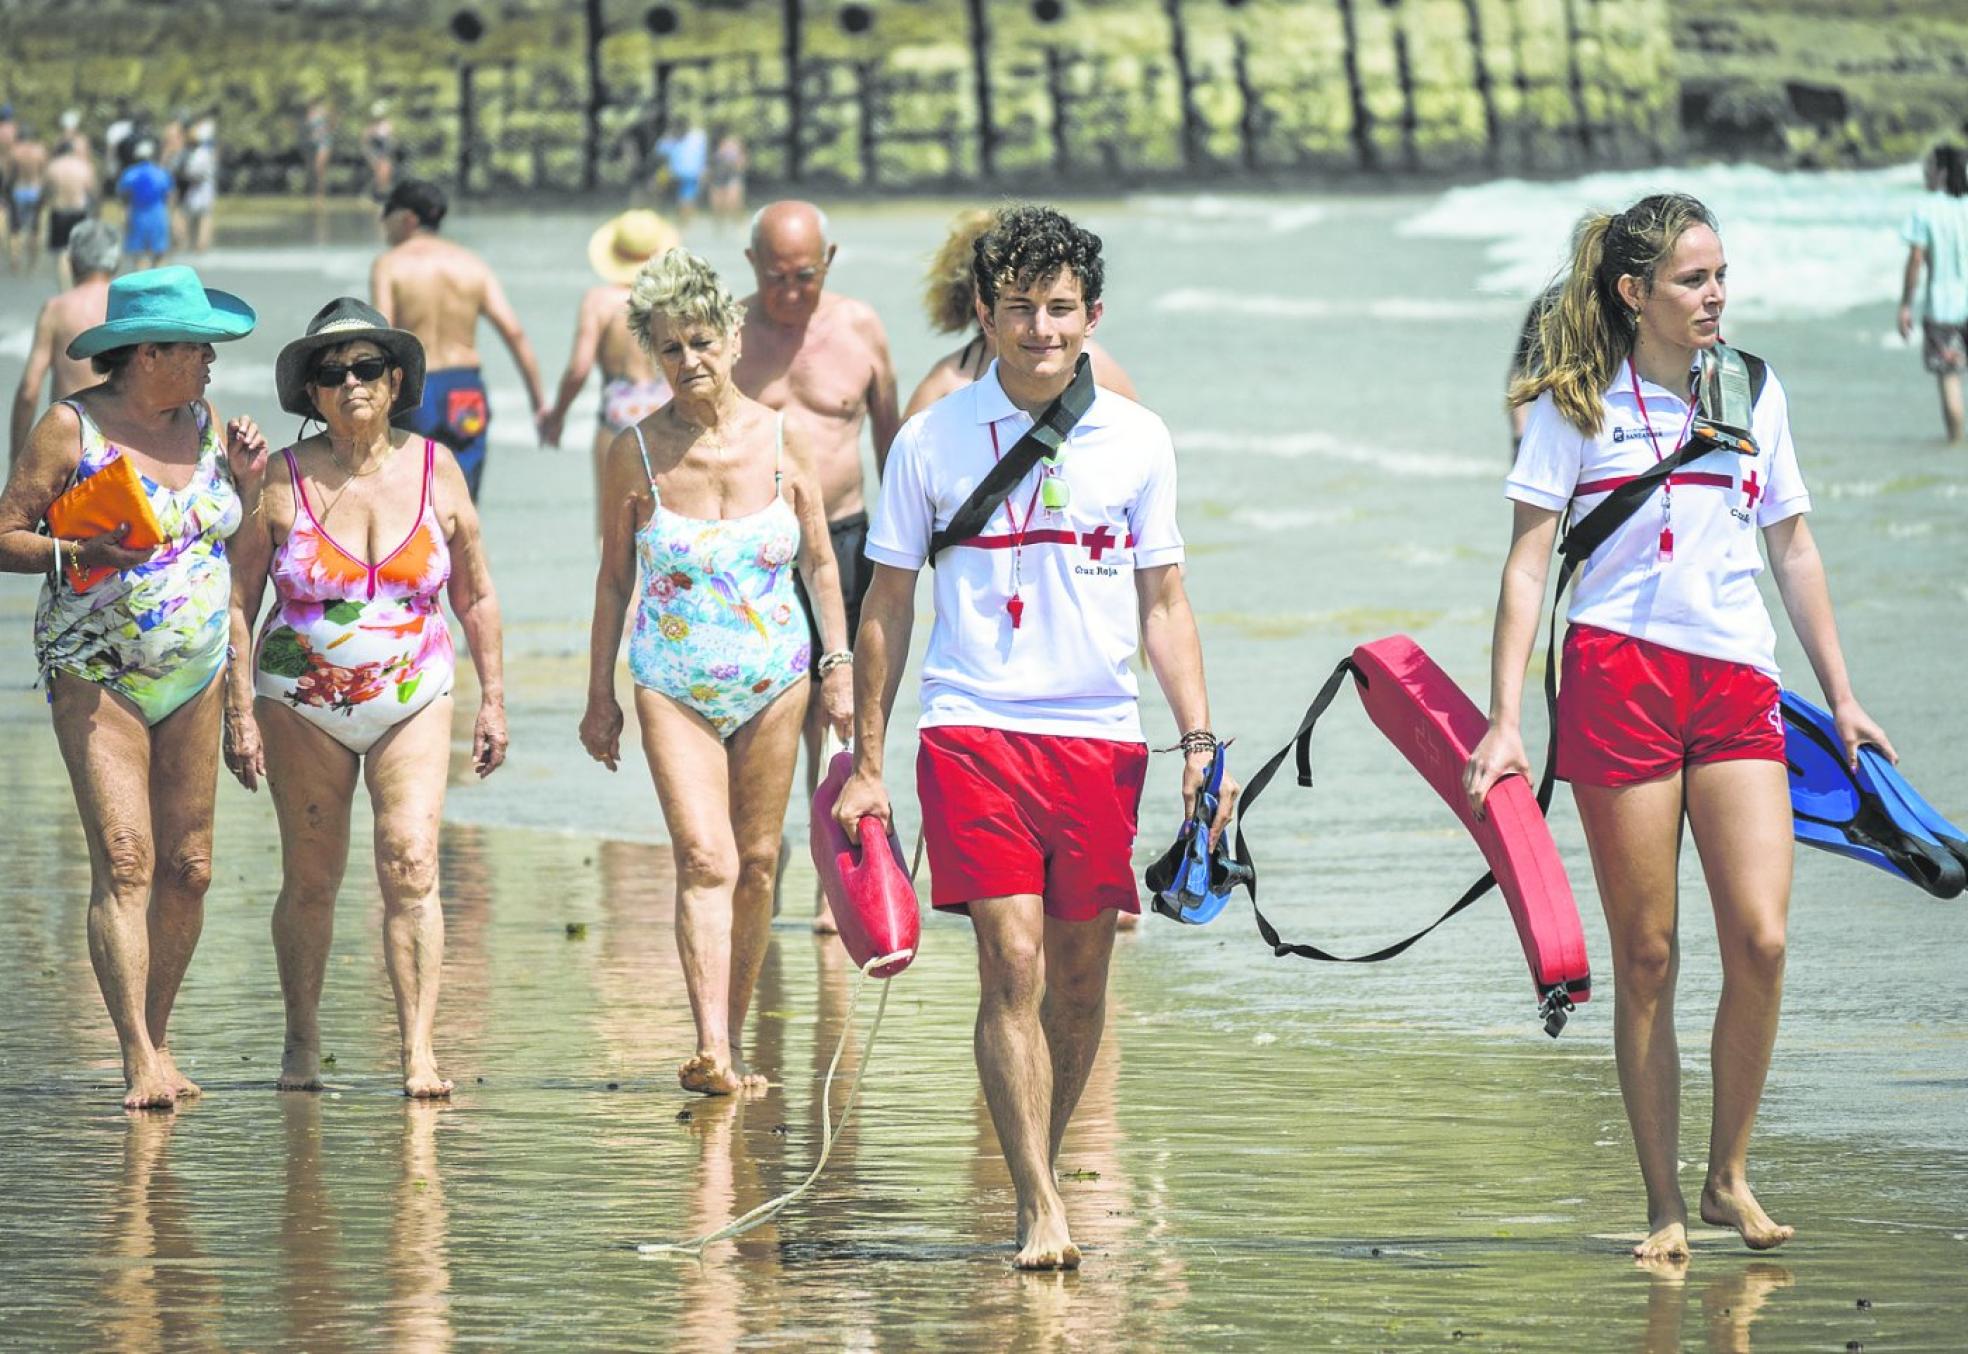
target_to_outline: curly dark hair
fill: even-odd
[[[972,276],[977,293],[987,307],[994,306],[1001,287],[1008,285],[1023,288],[1049,283],[1068,268],[1080,282],[1084,302],[1089,306],[1101,298],[1104,276],[1100,238],[1049,206],[1022,203],[1002,209],[994,226],[978,238],[973,248]]]

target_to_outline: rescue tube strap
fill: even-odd
[[[1285,941],[1257,906],[1257,872],[1243,832],[1244,822],[1258,798],[1274,777],[1288,754],[1295,751],[1298,785],[1310,789],[1314,783],[1311,765],[1311,740],[1318,721],[1326,713],[1347,675],[1364,680],[1350,657],[1342,660],[1334,669],[1308,709],[1292,739],[1276,752],[1243,787],[1236,820],[1235,857],[1250,873],[1244,883],[1253,903],[1253,915],[1260,934],[1278,958],[1290,956],[1317,961],[1343,963],[1376,963],[1398,956],[1452,917],[1472,904],[1497,885],[1493,873],[1486,873],[1464,892],[1441,916],[1420,931],[1365,955],[1341,956],[1312,944]]]
[[[942,550],[978,535],[990,522],[1016,486],[1023,481],[1042,458],[1057,455],[1069,434],[1089,410],[1097,392],[1088,356],[1082,352],[1073,379],[1060,395],[1040,413],[1029,430],[1004,454],[957,509],[946,526],[933,532],[926,557],[933,568]]]

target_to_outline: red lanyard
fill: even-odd
[[[1035,486],[1022,521],[1017,517],[1008,498],[1004,506],[1007,519],[1012,529],[1014,572],[1012,594],[1005,605],[1014,629],[1020,629],[1024,607],[1022,596],[1022,549],[1026,534],[1038,505],[1045,476],[1041,474],[1039,481]],[[1001,449],[994,421],[989,427],[995,461],[1001,459]]]
[[[1633,360],[1629,356],[1628,365],[1631,389],[1657,463],[1663,459]],[[1663,561],[1672,561],[1674,542],[1671,521],[1671,477],[1662,487],[1663,518],[1658,545],[1658,556]],[[1678,452],[1688,439],[1697,409],[1697,405],[1691,395],[1687,418],[1671,451]]]

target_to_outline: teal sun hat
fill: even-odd
[[[126,274],[110,282],[106,321],[80,333],[65,349],[70,359],[85,359],[116,348],[144,342],[225,342],[243,338],[254,329],[257,317],[253,308],[237,295],[203,286],[195,270],[187,265],[173,265]]]

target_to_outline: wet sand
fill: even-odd
[[[1391,965],[1345,970],[1270,959],[1240,905],[1204,931],[1152,919],[1119,943],[1107,1041],[1060,1166],[1085,1269],[1073,1277],[1011,1275],[1012,1195],[970,1064],[974,957],[964,924],[930,920],[921,959],[897,981],[858,1112],[813,1196],[773,1224],[692,1263],[637,1255],[635,1245],[702,1233],[802,1179],[822,1136],[818,1086],[855,982],[837,947],[804,932],[801,870],[761,978],[753,1063],[776,1083],[758,1100],[707,1102],[674,1086],[691,1037],[671,927],[671,873],[648,776],[634,761],[610,778],[576,744],[592,560],[583,405],[560,454],[530,450],[516,379],[493,348],[496,430],[484,512],[508,627],[513,761],[484,787],[468,783],[469,684],[462,684],[443,866],[448,946],[437,1051],[459,1090],[450,1106],[402,1100],[364,810],[360,809],[323,1006],[328,1093],[276,1096],[281,1012],[267,931],[279,860],[269,804],[224,782],[207,928],[173,1024],[173,1047],[207,1094],[175,1115],[123,1115],[114,1043],[83,945],[87,861],[27,649],[32,584],[0,579],[0,799],[8,808],[0,892],[0,1343],[34,1349],[583,1347],[1752,1349],[1958,1349],[1968,1248],[1968,1002],[1958,976],[1966,911],[1846,861],[1800,855],[1785,1016],[1753,1160],[1758,1191],[1800,1237],[1767,1257],[1702,1228],[1686,1275],[1641,1272],[1624,1256],[1644,1217],[1611,1061],[1609,963],[1576,815],[1562,792],[1553,819],[1582,907],[1599,990],[1556,1043],[1543,1037],[1506,912],[1486,903]],[[1107,341],[1174,429],[1216,715],[1246,771],[1289,733],[1324,673],[1353,643],[1405,628],[1481,700],[1491,600],[1508,517],[1497,491],[1506,445],[1494,387],[1519,306],[1471,287],[1480,251],[1469,242],[1394,237],[1420,198],[1211,205],[1161,199],[1087,207],[1112,256]],[[1968,457],[1935,446],[1931,389],[1914,356],[1882,345],[1888,306],[1808,320],[1761,318],[1734,336],[1783,375],[1858,688],[1937,804],[1968,814],[1958,673],[1968,654],[1960,547]],[[1269,913],[1289,937],[1362,950],[1420,924],[1477,873],[1476,852],[1356,709],[1344,704],[1320,729],[1318,791],[1277,790],[1258,822]],[[236,243],[211,258],[207,277],[262,306],[263,333],[223,352],[213,398],[286,440],[293,420],[272,416],[271,356],[336,289],[362,290],[371,245],[337,227],[323,244]],[[497,262],[553,379],[571,331],[587,218],[461,215],[452,232]],[[905,389],[944,347],[915,318],[914,274],[946,217],[942,207],[843,209],[837,287],[874,299],[890,324]],[[1707,1102],[1706,1027],[1720,975],[1692,851],[1683,932],[1684,1185],[1699,1188]],[[21,358],[10,341],[42,291],[0,278],[0,383],[10,390]],[[1144,854],[1173,823],[1174,766],[1157,759],[1144,808]],[[714,262],[737,267],[737,240],[699,231]],[[1784,627],[1780,658],[1814,688]],[[1169,731],[1151,695],[1150,737]]]

